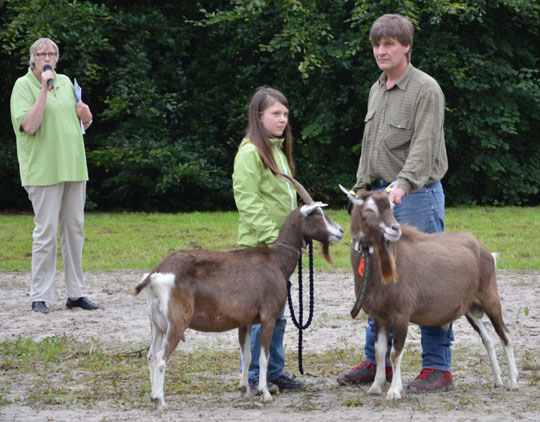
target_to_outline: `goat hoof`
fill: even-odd
[[[368,391],[367,393],[369,394],[376,395],[382,394],[382,390],[380,386],[378,386],[372,385]]]
[[[267,390],[265,393],[264,391],[262,395],[261,396],[261,400],[263,403],[267,403],[272,401],[272,397],[270,393]]]
[[[166,409],[167,406],[163,398],[154,397],[150,399],[153,403],[155,408],[160,411]]]
[[[242,398],[249,399],[251,398],[252,394],[249,388],[247,389],[245,389],[239,393]]]
[[[519,390],[519,388],[518,384],[514,382],[515,383],[510,383],[510,386],[509,384],[508,388],[510,391],[515,391]]]
[[[391,392],[389,391],[386,396],[387,400],[391,401],[396,400],[400,400],[401,398],[401,397],[400,393],[396,391],[397,392]]]

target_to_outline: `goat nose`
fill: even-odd
[[[391,226],[392,230],[396,231],[400,231],[400,225],[396,223],[397,224],[394,224]]]

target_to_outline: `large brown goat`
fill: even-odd
[[[242,368],[240,389],[247,396],[251,395],[248,379],[248,369],[251,361],[250,334],[251,325],[260,323],[260,372],[258,388],[264,402],[272,400],[266,383],[269,348],[275,324],[287,298],[287,283],[296,266],[301,249],[307,240],[313,239],[322,242],[324,255],[329,262],[328,244],[342,239],[343,231],[339,225],[324,215],[322,208],[324,204],[314,203],[305,190],[293,179],[288,179],[300,194],[306,204],[295,210],[289,215],[275,243],[269,247],[250,248],[229,252],[221,252],[201,250],[175,252],[163,259],[130,293],[135,296],[145,289],[148,296],[152,341],[148,354],[153,402],[160,408],[165,406],[163,386],[166,364],[180,340],[184,340],[184,333],[187,328],[207,332],[221,332],[238,328]]]
[[[385,379],[385,357],[387,349],[387,334],[393,329],[393,347],[390,357],[393,369],[393,378],[386,399],[400,399],[402,390],[401,363],[409,322],[425,326],[445,326],[464,315],[480,336],[488,353],[496,387],[503,386],[501,373],[490,337],[481,319],[485,313],[492,323],[506,353],[510,375],[509,389],[518,389],[517,379],[518,373],[510,340],[502,316],[501,304],[497,289],[495,263],[493,255],[469,233],[453,232],[426,234],[411,226],[399,224],[393,215],[393,206],[387,194],[381,191],[359,193],[356,197],[340,185],[354,205],[351,214],[351,234],[353,241],[351,252],[351,261],[355,278],[355,289],[358,296],[362,281],[358,271],[360,263],[360,252],[364,249],[369,255],[369,278],[363,306],[364,311],[374,319],[377,336],[375,351],[377,365],[375,379],[367,393],[381,394]]]

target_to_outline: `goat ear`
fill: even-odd
[[[360,199],[355,198],[355,196],[350,193],[352,192],[348,190],[340,184],[339,185],[340,189],[345,193],[351,202],[355,205],[360,206],[362,205],[364,201]]]
[[[322,206],[318,203],[314,203],[312,204],[304,205],[300,208],[300,212],[305,216],[306,216],[310,214],[316,209]]]

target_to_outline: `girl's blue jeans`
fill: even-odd
[[[426,233],[444,232],[444,207],[445,197],[441,182],[436,182],[412,192],[402,198],[402,203],[394,208],[394,214],[398,222],[411,225]],[[450,347],[453,341],[452,324],[446,332],[442,327],[427,326],[420,326],[422,351],[422,367],[450,371],[451,363],[451,352]],[[375,364],[375,348],[376,334],[374,328],[374,322],[369,316],[366,331],[365,353],[367,362]],[[389,335],[388,351],[386,358],[386,366],[390,366],[389,355],[392,342],[392,331]],[[380,183],[373,186],[374,190],[387,188],[388,183]]]

